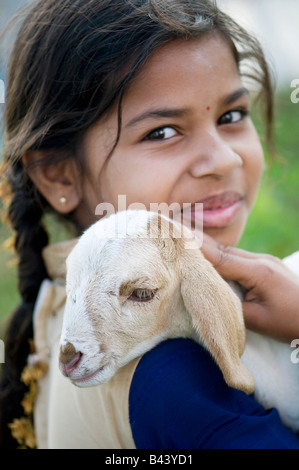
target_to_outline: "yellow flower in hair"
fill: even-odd
[[[11,430],[12,435],[17,441],[20,445],[20,448],[27,448],[34,449],[36,446],[36,442],[32,423],[30,419],[25,417],[19,419],[15,419],[9,426]]]
[[[38,389],[37,381],[45,374],[48,369],[48,365],[38,361],[34,354],[29,356],[29,364],[24,369],[21,376],[22,382],[30,388],[25,395],[21,403],[23,407],[26,416],[18,419],[17,418],[9,425],[12,435],[17,441],[21,448],[28,448],[32,449],[36,448],[36,443],[33,422],[33,418],[34,404]]]
[[[25,367],[23,371],[21,376],[21,380],[26,384],[24,385],[29,385],[33,381],[37,381],[44,375],[48,368],[48,365],[44,363],[40,362],[39,362],[34,365],[29,365]]]
[[[28,415],[32,413],[33,413],[34,404],[38,389],[37,383],[33,382],[31,383],[30,384],[30,388],[28,392],[26,394],[24,398],[21,403],[26,414]]]

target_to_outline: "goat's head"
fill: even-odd
[[[97,222],[84,233],[67,259],[67,298],[61,338],[60,357],[60,369],[77,386],[97,385],[110,379],[120,367],[147,351],[166,338],[182,336],[195,338],[209,350],[221,369],[228,384],[249,393],[253,391],[254,384],[252,376],[239,360],[245,346],[245,330],[240,301],[227,284],[203,256],[190,231],[167,218],[152,212],[138,210],[120,212]]]

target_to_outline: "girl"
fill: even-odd
[[[72,222],[78,235],[95,221],[95,207],[102,202],[110,202],[116,207],[119,193],[126,195],[127,204],[140,201],[148,207],[153,202],[203,204],[204,232],[213,239],[207,244],[206,253],[229,278],[239,280],[237,271],[249,258],[233,251],[228,259],[241,261],[227,273],[230,263],[217,263],[217,254],[223,245],[234,245],[238,242],[255,199],[263,168],[263,155],[259,139],[249,116],[250,106],[249,93],[242,80],[245,75],[244,62],[250,61],[252,68],[247,74],[260,88],[260,97],[265,101],[267,137],[271,143],[272,87],[266,62],[258,42],[208,0],[42,0],[35,3],[20,29],[10,63],[5,120],[4,171],[8,196],[8,216],[16,233],[15,247],[19,257],[19,287],[23,301],[11,319],[6,341],[7,350],[1,385],[2,445],[8,447],[16,445],[10,431],[22,443],[33,447],[35,443],[25,420],[13,420],[23,415],[22,399],[27,389],[21,376],[33,343],[39,362],[31,371],[46,372],[40,379],[34,414],[34,424],[38,447],[150,448],[265,447],[299,448],[297,437],[281,425],[275,411],[264,411],[251,397],[227,387],[214,364],[201,348],[186,340],[167,341],[127,367],[106,385],[86,390],[77,389],[61,376],[57,366],[58,345],[65,292],[62,283],[65,257],[69,250],[68,244],[45,248],[49,238],[43,223],[43,215],[50,210]],[[276,332],[289,337],[288,327],[279,320]],[[251,291],[246,275],[242,274],[240,281]],[[264,328],[262,323],[251,321],[252,328]],[[281,279],[288,276],[272,268]],[[41,367],[46,361],[48,372]],[[205,377],[205,388],[199,378]],[[291,302],[290,315],[295,313]],[[48,278],[56,282],[42,282]]]

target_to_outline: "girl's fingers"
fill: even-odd
[[[265,321],[265,316],[267,319],[267,312],[265,312],[265,308],[261,304],[253,302],[242,302],[242,306],[244,318],[247,328],[253,331],[267,333],[267,327],[265,324],[265,322],[267,326],[267,321]]]
[[[289,271],[283,264],[281,260],[271,255],[266,254],[252,253],[238,248],[221,245],[204,233],[201,249],[204,255],[213,265],[222,276],[230,280],[236,280],[249,289],[253,287],[259,283],[264,281],[265,277],[272,277],[276,272],[288,276],[287,271]]]
[[[225,250],[221,249],[217,246],[207,245],[206,244],[202,247],[202,251],[205,256],[213,265],[218,272],[225,278],[229,280],[236,280],[246,287],[247,289],[252,287],[252,275],[255,269],[255,258],[241,256],[235,252],[235,248],[226,248]]]
[[[202,251],[204,252],[207,246],[208,247],[214,247],[214,248],[224,252],[228,252],[234,255],[236,255],[244,258],[253,259],[260,259],[261,257],[265,259],[274,259],[276,258],[271,255],[270,255],[262,253],[255,253],[251,252],[238,248],[229,246],[225,246],[220,244],[211,237],[208,235],[204,233],[203,236]]]

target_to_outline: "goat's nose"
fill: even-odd
[[[67,344],[61,346],[60,349],[59,361],[60,367],[62,371],[65,375],[69,375],[73,370],[79,364],[82,354],[81,352],[76,350],[72,343],[68,342]]]

